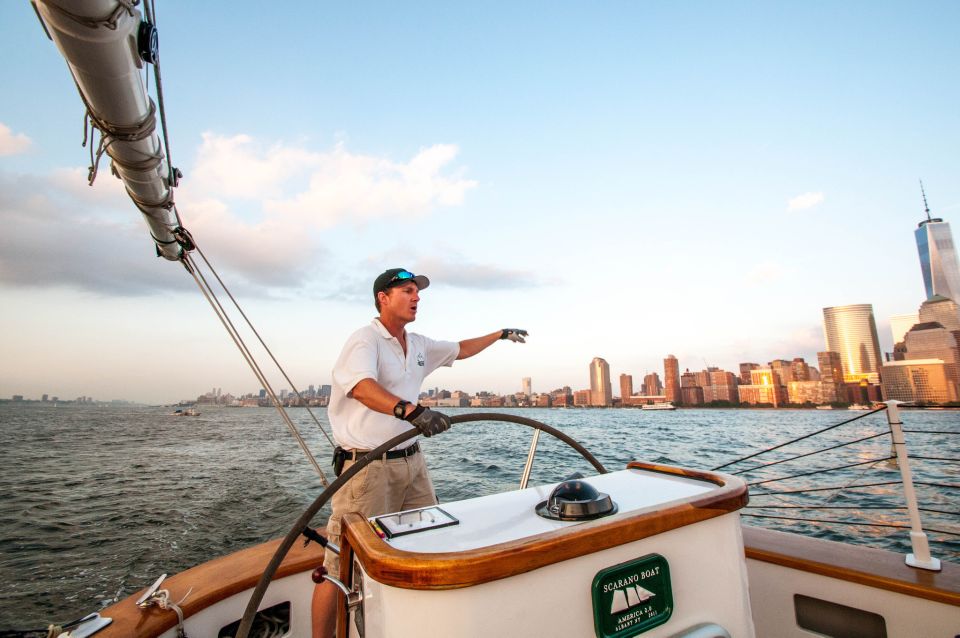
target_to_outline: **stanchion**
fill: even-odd
[[[907,555],[905,561],[909,566],[935,571],[941,571],[941,563],[939,559],[931,557],[927,535],[923,530],[912,480],[902,425],[897,407],[901,402],[894,400],[885,401],[887,408],[887,417],[891,432],[892,440],[901,474],[904,492],[911,525],[910,535],[913,552]]]

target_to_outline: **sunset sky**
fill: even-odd
[[[925,296],[912,232],[924,215],[918,180],[923,180],[932,213],[960,228],[960,44],[960,2],[778,2],[204,3],[160,0],[157,5],[163,78],[173,163],[185,173],[175,198],[184,221],[299,387],[325,383],[345,337],[374,317],[371,282],[383,269],[400,265],[432,278],[411,331],[453,341],[513,326],[530,331],[528,344],[496,343],[489,352],[434,374],[428,386],[515,393],[528,375],[535,391],[587,387],[590,359],[604,356],[613,374],[659,372],[668,353],[690,369],[804,356],[811,362],[823,347],[822,307],[873,303],[883,350],[891,350],[889,316],[916,311]],[[87,187],[88,149],[82,148],[83,108],[65,63],[26,0],[0,3],[0,220],[0,397],[53,395],[172,403],[218,387],[236,394],[260,388],[182,266],[156,258],[145,224],[104,161],[94,187]]]

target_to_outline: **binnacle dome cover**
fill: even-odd
[[[582,480],[568,480],[562,482],[555,487],[547,500],[540,503],[536,506],[536,512],[539,516],[553,520],[568,521],[577,521],[590,520],[617,513],[618,508],[608,494],[599,492],[595,487]]]

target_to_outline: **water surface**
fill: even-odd
[[[198,417],[172,417],[168,408],[75,406],[0,403],[0,429],[3,439],[0,474],[0,629],[30,628],[77,618],[140,590],[162,573],[175,573],[212,558],[282,535],[320,491],[321,484],[274,409],[202,408]],[[781,410],[679,410],[674,412],[606,409],[503,409],[559,428],[586,446],[609,469],[620,469],[634,459],[708,469],[856,415],[849,411]],[[516,488],[533,430],[510,423],[465,424],[423,443],[440,500],[449,501]],[[751,488],[751,504],[856,506],[857,510],[744,510],[748,513],[907,524],[906,512],[868,509],[903,505],[895,486],[787,497],[758,495],[778,483]],[[960,458],[960,412],[903,411],[907,430],[946,431],[954,434],[907,433],[911,456]],[[906,552],[910,551],[907,530],[829,525],[751,517],[749,523]],[[781,477],[890,455],[889,437],[766,469],[759,478]],[[530,484],[555,482],[576,471],[589,475],[591,467],[564,443],[543,435]],[[895,466],[884,462],[782,482],[784,488],[864,484],[899,479]],[[885,416],[879,413],[788,449],[781,458],[885,430]],[[960,464],[919,459],[912,463],[915,481],[958,485]],[[329,447],[305,409],[291,409],[291,415],[324,468],[329,466]],[[957,512],[955,489],[919,486],[918,493],[925,507]],[[934,556],[960,561],[958,538],[930,533]],[[960,532],[956,515],[923,513],[926,527]],[[313,410],[326,428],[325,410]],[[460,408],[450,414],[480,411]],[[727,471],[754,465],[750,461]]]

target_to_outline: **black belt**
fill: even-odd
[[[388,451],[385,455],[388,460],[392,459],[405,458],[414,455],[420,451],[419,442],[417,442],[412,445],[399,450]],[[345,450],[348,459],[354,460],[365,455],[371,451],[369,450]]]

